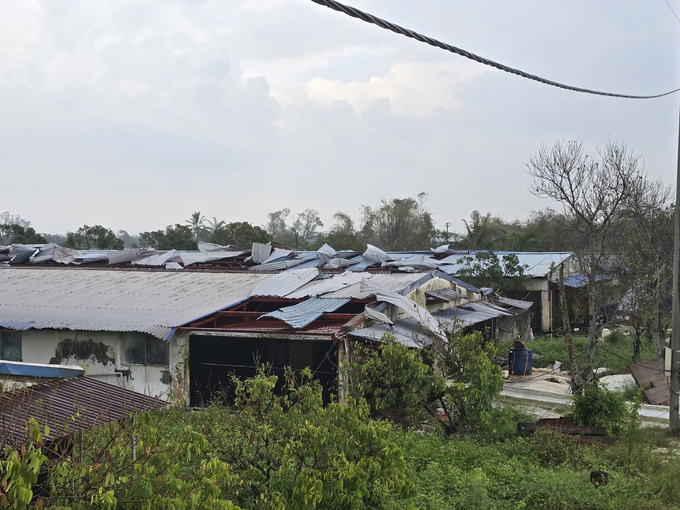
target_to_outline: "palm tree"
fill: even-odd
[[[507,240],[510,244],[510,249],[518,251],[531,251],[536,245],[537,241],[535,233],[531,232],[523,232],[516,230],[512,230],[507,235]]]
[[[207,220],[209,227],[210,232],[214,232],[217,230],[226,226],[226,222],[223,220],[217,220],[214,216],[212,221],[208,220]]]
[[[202,216],[200,212],[194,212],[191,216],[189,220],[186,220],[190,227],[192,232],[194,235],[197,242],[201,239],[208,230],[205,224],[206,218]]]
[[[478,210],[474,210],[471,214],[470,222],[463,219],[467,232],[462,238],[462,244],[468,249],[490,249],[489,243],[492,241],[491,215],[491,213],[487,213],[484,217]]]

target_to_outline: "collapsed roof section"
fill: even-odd
[[[363,272],[367,270],[390,272],[414,272],[438,269],[450,275],[457,275],[479,251],[464,251],[439,248],[424,251],[402,252],[387,252],[369,244],[363,253],[352,251],[337,251],[326,244],[316,251],[300,251],[272,243],[253,243],[251,250],[239,250],[232,247],[200,242],[198,251],[162,251],[139,249],[111,250],[75,250],[50,243],[45,245],[20,245],[0,246],[0,267],[8,265],[32,266],[36,265],[75,266],[105,266],[147,268],[188,269],[213,269],[275,271],[317,268],[324,271],[338,272],[346,269],[353,272]],[[494,252],[500,257],[514,253],[530,278],[545,278],[550,275],[553,269],[568,260],[573,254],[564,252],[547,253],[541,252]]]

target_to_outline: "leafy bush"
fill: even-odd
[[[321,384],[310,380],[311,372],[307,368],[298,377],[288,370],[286,375],[287,391],[281,396],[273,391],[277,381],[276,376],[268,377],[261,372],[256,377],[245,380],[234,379],[236,401],[233,408],[214,403],[200,420],[205,424],[203,431],[220,460],[228,463],[242,478],[234,500],[244,508],[328,509],[335,508],[382,508],[409,497],[413,490],[413,484],[406,474],[406,462],[391,437],[392,427],[389,423],[372,421],[369,417],[370,408],[365,401],[354,401],[344,404],[333,402],[324,407]]]
[[[596,381],[592,381],[573,396],[573,408],[568,415],[575,425],[596,426],[606,427],[608,434],[616,437],[620,435],[630,417],[624,397],[620,393],[616,393],[598,385]]]
[[[390,339],[387,335],[378,349],[363,349],[357,362],[350,366],[350,379],[357,382],[352,391],[359,397],[375,397],[380,405],[390,406],[399,405],[406,409],[411,416],[418,416],[427,402],[438,401],[445,413],[440,423],[446,433],[478,429],[489,423],[493,399],[498,396],[503,386],[501,368],[492,362],[496,351],[494,344],[485,342],[480,332],[464,335],[455,330],[443,337],[435,336],[430,345],[420,350],[411,349]]]

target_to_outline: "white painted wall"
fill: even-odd
[[[85,369],[85,375],[138,392],[167,399],[183,401],[188,395],[188,365],[185,361],[188,345],[185,336],[175,336],[169,342],[169,366],[138,365],[126,363],[123,354],[123,335],[128,335],[128,339],[135,338],[141,341],[145,336],[139,333],[101,332],[58,330],[27,330],[22,332],[22,357],[24,362],[35,363],[57,363],[67,365],[77,365]],[[86,356],[73,354],[65,357],[57,356],[57,350],[61,355],[66,338],[95,346],[97,353]]]

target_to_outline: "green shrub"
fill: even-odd
[[[573,407],[568,415],[575,425],[594,426],[601,426],[607,428],[607,433],[615,437],[619,436],[623,430],[629,417],[628,409],[623,395],[611,391],[606,388],[599,386],[594,379],[573,396]]]

